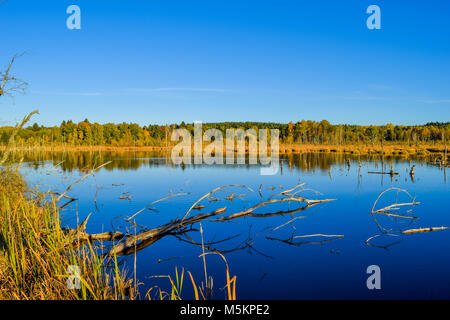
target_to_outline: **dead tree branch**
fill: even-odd
[[[20,55],[15,55],[11,60],[8,66],[4,72],[0,72],[1,85],[0,86],[0,97],[7,95],[12,96],[13,93],[24,93],[26,88],[28,84],[24,81],[17,78],[11,75],[11,69],[15,61]]]
[[[206,194],[196,201],[183,216],[158,227],[151,229],[146,229],[138,233],[133,234],[117,232],[110,232],[95,234],[89,234],[84,231],[87,219],[76,229],[67,230],[77,241],[106,241],[115,242],[112,246],[107,255],[125,255],[134,253],[154,243],[164,237],[170,235],[175,236],[184,235],[188,232],[196,230],[191,227],[195,224],[203,221],[222,222],[245,217],[256,217],[265,218],[293,213],[305,210],[318,204],[337,200],[333,199],[312,200],[288,193],[296,188],[294,188],[280,193],[274,196],[279,198],[262,201],[245,210],[227,215],[223,215],[228,211],[226,207],[219,208],[209,212],[188,216],[191,211],[204,199],[208,198],[214,193],[227,187],[241,187],[253,191],[248,187],[241,185],[229,185],[216,188]],[[297,209],[281,210],[276,212],[262,213],[254,212],[258,209],[281,203],[296,203],[301,205]],[[230,252],[252,247],[253,242],[248,239],[239,246],[230,250],[226,250],[220,251],[211,247],[212,251],[223,252]],[[178,194],[174,194],[151,203],[153,204],[160,201],[166,200]],[[342,237],[339,235],[320,235],[325,237]],[[141,210],[126,220],[131,223],[130,219],[143,211]],[[189,237],[191,243],[198,244]],[[298,238],[305,237],[300,235]],[[310,235],[315,237],[319,235]],[[325,241],[332,241],[328,239]]]

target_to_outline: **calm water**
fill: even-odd
[[[424,227],[450,226],[450,188],[445,179],[444,171],[419,159],[409,160],[392,158],[384,160],[389,171],[392,164],[398,174],[392,178],[388,175],[368,174],[369,171],[381,171],[381,160],[377,158],[327,154],[290,155],[282,159],[283,168],[276,176],[260,176],[259,166],[172,166],[167,158],[149,153],[49,153],[27,155],[21,170],[30,184],[39,185],[42,190],[63,191],[90,168],[109,160],[113,162],[73,188],[68,195],[80,199],[64,209],[63,219],[64,225],[73,226],[92,212],[87,228],[90,233],[114,230],[134,232],[135,228],[123,220],[150,203],[173,193],[185,192],[190,194],[174,197],[153,205],[135,217],[137,225],[153,228],[182,216],[199,197],[219,186],[231,184],[242,184],[252,188],[254,192],[241,188],[229,188],[214,195],[222,201],[214,202],[203,201],[204,210],[193,210],[192,215],[227,206],[227,213],[238,212],[293,186],[299,182],[308,184],[304,187],[318,191],[306,190],[301,195],[313,199],[339,199],[335,201],[318,205],[296,213],[263,218],[247,217],[226,222],[202,222],[205,243],[218,250],[231,251],[225,254],[233,275],[237,275],[237,295],[239,299],[360,299],[450,299],[450,230],[400,236],[396,230]],[[137,253],[137,277],[142,283],[142,293],[155,284],[167,289],[168,280],[151,278],[156,275],[174,275],[176,267],[191,271],[199,283],[204,278],[201,249],[187,239],[168,236]],[[383,236],[374,238],[368,246],[364,241],[380,232],[370,213],[375,200],[382,191],[392,187],[405,189],[421,204],[396,211],[398,215],[415,216],[419,219],[378,216],[380,224],[399,236]],[[208,274],[214,277],[214,298],[224,298],[225,267],[219,256],[210,254],[206,259]],[[381,290],[368,290],[366,286],[367,275],[366,270],[369,265],[378,265],[381,269]],[[258,209],[258,214],[298,208],[296,204],[277,204]],[[316,243],[328,238],[294,238],[298,236],[312,234],[341,235],[345,237],[322,243]],[[377,209],[392,203],[397,193],[391,191],[380,199]],[[192,288],[186,277],[183,293],[185,297],[192,297]],[[123,257],[130,274],[133,270],[134,256]],[[202,241],[199,232],[189,232],[188,236],[198,244]],[[411,202],[405,193],[399,193],[398,202]],[[408,172],[412,164],[416,165],[414,182]],[[233,194],[246,196],[227,200],[223,199]],[[262,199],[258,191],[261,184]],[[130,196],[130,200],[118,198]]]

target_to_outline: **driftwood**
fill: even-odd
[[[226,253],[244,249],[253,250],[264,256],[269,257],[253,247],[254,237],[250,236],[240,244],[226,250],[218,250],[214,245],[234,239],[239,235],[231,236],[217,241],[197,242],[187,234],[191,232],[198,232],[194,225],[204,221],[215,222],[227,222],[242,218],[267,218],[298,213],[322,203],[331,202],[337,199],[309,199],[298,195],[306,190],[303,183],[299,184],[294,187],[273,195],[266,200],[262,200],[241,211],[229,213],[226,206],[208,212],[191,215],[192,210],[199,210],[208,207],[200,203],[224,201],[239,197],[232,193],[230,197],[219,198],[214,195],[219,192],[228,192],[227,187],[244,188],[253,192],[251,188],[241,185],[230,185],[219,187],[205,194],[192,204],[186,212],[178,218],[158,227],[150,229],[137,225],[133,219],[140,213],[154,204],[187,193],[176,193],[155,201],[124,220],[141,231],[135,233],[114,231],[94,234],[90,234],[85,231],[89,216],[75,229],[65,229],[77,244],[89,242],[99,246],[99,242],[106,242],[110,244],[102,247],[106,256],[123,255],[133,254],[153,244],[166,236],[173,236],[182,241],[198,246],[211,252]],[[390,188],[380,193],[374,203],[370,213],[380,230],[380,234],[372,236],[365,241],[366,245],[388,250],[392,246],[400,242],[404,235],[450,229],[449,227],[438,227],[406,229],[420,217],[411,214],[412,210],[407,210],[405,214],[399,212],[400,209],[412,208],[420,203],[405,190],[396,188]],[[318,233],[288,236],[283,238],[273,235],[275,231],[291,224],[295,230],[294,222],[309,216],[294,216],[293,218],[265,234],[265,239],[281,242],[290,245],[299,246],[305,244],[321,244],[342,239],[345,235],[337,234],[328,234]],[[395,231],[383,227],[376,218],[377,214],[395,219],[394,221],[400,220],[409,222],[408,226]],[[382,196],[389,191],[397,191],[394,203],[380,209],[376,208],[377,204]],[[283,204],[297,204],[294,208],[290,208],[273,211],[258,212],[259,209],[267,209],[274,205],[281,205]],[[396,240],[385,245],[377,245],[373,240],[382,236],[395,237]],[[397,201],[401,192],[411,197],[411,201],[401,202]],[[72,201],[76,200],[63,194],[58,194],[58,199],[65,198]],[[257,192],[261,195],[262,184]],[[97,169],[93,169],[89,174],[93,173]]]
[[[410,219],[411,222],[418,218],[418,217],[399,214],[392,212],[398,210],[402,207],[419,205],[420,203],[415,201],[415,199],[405,190],[397,188],[390,188],[385,190],[379,194],[373,205],[371,212],[370,212],[375,222],[382,233],[392,232],[392,229],[388,229],[382,226],[376,218],[375,214],[381,214],[392,217]],[[391,191],[396,191],[397,193],[396,199],[395,203],[380,209],[375,209],[378,202],[383,195]],[[403,193],[407,195],[407,196],[411,198],[411,202],[403,203],[398,203],[398,197],[399,193]]]
[[[436,231],[450,229],[450,227],[432,227],[422,228],[406,229],[416,220],[420,218],[412,215],[405,215],[392,212],[400,209],[400,208],[409,206],[413,207],[420,204],[420,202],[416,202],[414,198],[405,190],[397,188],[390,188],[380,193],[375,202],[371,210],[371,214],[381,233],[376,235],[372,236],[365,241],[366,244],[373,247],[382,248],[388,250],[392,246],[399,243],[401,241],[395,241],[384,246],[380,245],[376,245],[372,243],[372,240],[382,236],[400,237],[403,235],[408,235],[418,233],[423,233]],[[410,221],[409,225],[399,230],[395,231],[386,228],[381,225],[376,218],[374,214],[380,214],[385,215],[391,217],[403,219],[409,219]],[[397,192],[395,203],[380,209],[375,209],[377,203],[383,194],[393,190]],[[411,198],[411,202],[398,203],[398,195],[400,192],[404,193]],[[412,210],[412,209],[408,211],[409,214]]]
[[[73,236],[74,241],[82,241],[99,242],[97,241],[113,242],[111,247],[106,254],[107,256],[132,254],[154,243],[164,237],[170,235],[178,237],[185,236],[188,232],[197,231],[192,225],[203,221],[218,222],[223,222],[246,217],[252,217],[265,218],[294,213],[306,210],[318,204],[337,200],[335,199],[327,199],[317,200],[309,199],[296,195],[299,191],[295,193],[292,192],[304,184],[302,184],[290,189],[282,192],[273,196],[268,200],[260,202],[246,209],[239,212],[231,213],[227,215],[227,207],[222,207],[206,213],[200,213],[195,215],[189,216],[190,211],[203,206],[198,203],[202,200],[209,198],[220,199],[212,197],[213,194],[222,190],[227,187],[236,187],[245,188],[251,191],[254,191],[246,186],[238,185],[230,185],[217,188],[203,196],[193,204],[183,216],[158,227],[150,229],[143,228],[143,230],[134,234],[118,232],[119,231],[94,234],[85,233],[85,229],[89,216],[75,229],[66,229],[66,232]],[[299,205],[297,208],[293,209],[262,213],[254,212],[258,209],[266,207],[275,204],[283,204],[294,203]],[[224,252],[229,252],[251,247],[253,242],[248,238],[243,244],[231,250],[221,251]],[[139,211],[125,220],[135,226],[131,219],[144,210],[149,205]],[[340,238],[341,236],[315,234],[310,237],[335,237]],[[181,194],[175,194],[151,203],[152,204],[157,202]],[[193,239],[187,236],[188,242],[198,245]],[[210,251],[219,252],[219,251],[211,248],[212,242],[208,244]],[[217,243],[232,239],[231,237],[214,243]],[[320,243],[333,240],[331,238],[320,242]],[[299,236],[296,238],[303,238],[307,236]]]
[[[450,229],[450,227],[428,227],[430,228],[425,228],[411,229],[400,232],[403,234],[407,234],[422,233],[435,231],[442,230]]]
[[[142,212],[146,209],[151,208],[151,205],[155,204],[162,201],[169,199],[173,197],[183,195],[187,195],[187,193],[177,193],[160,199],[152,202],[148,205],[143,208],[131,216],[126,219],[127,223],[128,222],[136,216]]]
[[[266,235],[266,239],[278,241],[291,245],[299,246],[305,244],[321,244],[332,241],[340,239],[344,237],[344,235],[335,235],[321,234],[299,235],[291,235],[288,239],[283,239],[276,237],[270,235],[277,230],[291,224],[293,225],[293,222],[297,220],[306,218],[306,216],[297,216],[277,227],[273,229]],[[311,240],[316,238],[325,238],[322,240]],[[313,203],[308,206],[314,205]],[[299,241],[298,239],[303,239]],[[288,190],[291,191],[293,190]]]
[[[182,232],[187,230],[186,227],[205,220],[217,222],[223,222],[244,217],[265,217],[265,218],[294,212],[294,210],[284,211],[280,211],[273,213],[253,213],[257,209],[271,204],[289,202],[306,203],[306,205],[295,210],[296,212],[305,210],[317,204],[336,200],[334,199],[314,200],[298,197],[288,197],[290,198],[274,199],[261,202],[243,211],[220,217],[213,218],[226,212],[227,208],[226,207],[220,208],[208,213],[194,215],[188,218],[178,219],[172,221],[165,225],[150,230],[144,231],[135,235],[130,235],[121,242],[114,246],[109,253],[109,255],[115,254],[120,255],[133,253],[136,249],[140,250],[157,241],[163,237],[178,232]]]
[[[393,175],[397,175],[400,173],[396,172],[368,172],[368,174],[380,174]]]

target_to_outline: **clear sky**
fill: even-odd
[[[69,119],[77,122],[87,118],[93,122],[136,122],[141,124],[204,121],[267,121],[282,122],[326,119],[333,123],[370,124],[418,124],[434,121],[450,121],[450,1],[399,0],[293,1],[212,1],[155,1],[45,0],[39,1],[7,0],[0,8],[0,66],[5,68],[13,54],[26,52],[14,66],[14,73],[30,83],[26,95],[0,99],[0,124],[11,124],[33,109],[39,109],[40,115],[34,119],[40,124],[53,125]],[[381,9],[381,30],[370,30],[366,27],[367,7],[376,3]],[[67,30],[67,6],[75,4],[81,8],[81,30]]]

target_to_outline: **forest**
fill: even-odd
[[[235,122],[203,123],[203,131],[211,128],[220,129],[223,133],[227,129],[255,129],[257,133],[259,129],[280,129],[280,143],[287,144],[340,145],[379,145],[382,141],[388,143],[414,146],[423,145],[440,145],[446,143],[446,137],[450,137],[450,122],[441,123],[437,122],[414,126],[406,126],[389,124],[364,126],[360,125],[334,125],[325,120],[319,122],[302,120],[298,122],[290,122],[286,124],[278,123],[252,122]],[[41,146],[115,146],[119,147],[160,146],[169,145],[172,131],[179,128],[185,128],[193,134],[194,124],[188,123],[161,125],[150,124],[144,127],[134,123],[106,124],[92,123],[87,119],[81,122],[63,121],[59,126],[47,127],[41,126],[36,123],[20,130],[14,140],[16,146],[36,147]],[[7,144],[15,127],[0,127],[0,145]]]

